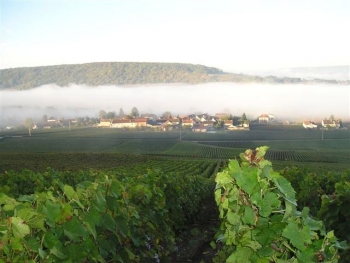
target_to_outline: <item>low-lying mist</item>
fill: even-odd
[[[70,85],[66,87],[62,87],[52,84],[25,91],[0,91],[0,121],[2,126],[15,122],[22,122],[26,118],[30,117],[37,121],[41,120],[43,115],[56,118],[97,117],[99,110],[114,111],[118,114],[121,107],[126,115],[131,112],[132,107],[136,107],[140,113],[153,113],[159,116],[166,111],[170,111],[174,115],[198,113],[205,113],[214,114],[220,112],[229,113],[236,116],[240,116],[244,113],[251,119],[255,119],[260,115],[264,113],[274,114],[278,120],[300,121],[307,120],[319,122],[324,118],[332,115],[345,121],[350,120],[350,87],[341,85],[302,85],[241,84],[231,83],[209,83],[194,85],[163,84],[155,85],[125,86],[107,86],[91,87],[83,85]]]

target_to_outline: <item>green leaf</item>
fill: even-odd
[[[256,148],[256,158],[260,158],[264,157],[266,153],[269,148],[268,146],[263,146]]]
[[[251,263],[250,257],[253,255],[254,251],[251,249],[247,247],[237,247],[235,251],[227,258],[226,263],[243,263],[241,262],[247,263]]]
[[[12,238],[11,241],[10,245],[13,250],[18,251],[23,251],[24,249],[22,243],[23,239],[21,238]]]
[[[70,239],[75,242],[81,241],[80,240],[80,238],[83,238],[87,236],[88,234],[86,229],[80,221],[75,217],[74,216],[71,220],[63,224],[62,227],[64,230],[64,234]]]
[[[102,223],[105,227],[113,232],[117,231],[116,230],[116,223],[112,216],[111,215],[107,213],[108,214],[105,214],[102,218]]]
[[[17,217],[13,217],[11,218],[11,222],[13,234],[16,237],[22,238],[27,235],[30,234],[30,228],[21,218]]]
[[[303,251],[297,251],[296,255],[298,260],[298,263],[302,263],[317,262],[313,258],[316,252],[312,248],[308,248]]]
[[[230,160],[229,164],[228,165],[229,170],[235,172],[241,170],[241,168],[238,161],[236,160]]]
[[[77,194],[73,188],[74,187],[72,187],[68,185],[64,185],[63,189],[64,193],[68,198],[70,200],[74,199],[78,199],[78,195]]]
[[[46,222],[50,227],[54,227],[55,225],[56,218],[60,215],[61,209],[60,205],[58,204],[52,203],[52,202],[48,200],[45,202],[45,206],[42,207],[42,212],[46,217]]]
[[[30,237],[28,238],[30,239],[26,240],[26,244],[28,248],[32,251],[38,251],[41,247],[40,242],[34,237]]]
[[[267,217],[271,214],[273,210],[280,207],[280,201],[277,195],[278,194],[276,194],[272,192],[267,192],[263,198],[259,192],[255,192],[251,197],[252,202],[257,205],[260,209],[259,210],[259,214],[263,217]]]
[[[232,212],[230,209],[227,213],[227,220],[230,224],[235,225],[239,224],[240,222],[240,215],[238,213]]]
[[[308,226],[306,226],[301,229],[299,228],[297,223],[293,221],[291,221],[286,227],[283,232],[282,235],[283,236],[290,240],[291,244],[298,249],[302,251],[306,250],[306,245],[304,244],[311,244],[311,238],[312,238],[310,230]]]
[[[116,180],[113,180],[110,186],[109,191],[112,196],[116,198],[119,198],[121,196],[122,192],[122,186],[120,182]]]
[[[250,195],[253,194],[253,190],[257,185],[258,187],[258,182],[257,169],[252,167],[245,167],[245,169],[244,170],[233,174],[233,176],[236,180],[238,186],[242,188],[246,193]]]
[[[255,211],[249,206],[244,206],[244,213],[242,219],[242,220],[244,224],[255,225],[255,216],[256,218]]]
[[[23,208],[25,209],[18,210],[17,215],[23,219],[28,225],[31,228],[40,229],[44,231],[45,231],[44,225],[45,215],[37,213],[33,209],[29,208]]]
[[[115,219],[116,227],[119,232],[125,237],[127,234],[129,230],[128,223],[126,219],[121,216],[117,216]]]
[[[232,180],[233,181],[231,176],[229,175],[227,171],[225,171],[217,173],[215,180],[215,181],[217,184],[216,189],[217,189],[228,184],[232,184]]]
[[[217,189],[215,191],[215,200],[217,205],[219,205],[221,202],[221,188]]]
[[[82,220],[88,226],[88,230],[91,232],[95,239],[96,239],[97,235],[95,226],[98,225],[100,225],[101,218],[101,214],[93,208],[92,207],[89,213],[84,213],[82,216]]]
[[[288,180],[281,176],[277,178],[273,178],[273,180],[275,184],[279,190],[283,195],[285,199],[294,205],[297,206],[296,200],[295,197],[295,192],[293,188]]]
[[[60,242],[58,239],[56,234],[52,228],[44,235],[43,242],[44,246],[50,249],[54,247],[57,243],[61,243]]]

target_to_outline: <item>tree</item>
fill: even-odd
[[[42,121],[45,123],[46,123],[48,118],[47,115],[43,115],[42,117]]]
[[[130,115],[132,118],[136,118],[139,117],[139,112],[137,108],[135,107],[133,107],[131,111]]]
[[[119,114],[119,118],[124,118],[125,114],[122,108],[120,108]]]
[[[115,112],[108,112],[106,116],[108,120],[109,119],[114,119],[116,114]]]
[[[26,118],[24,122],[24,126],[28,129],[29,136],[31,136],[31,131],[33,128],[34,122],[32,118]]]
[[[100,110],[99,113],[99,117],[100,119],[104,119],[108,116],[107,115],[106,111],[102,110]]]
[[[163,113],[161,117],[164,119],[171,119],[172,117],[171,113],[169,112],[171,111],[167,111]]]
[[[242,116],[239,120],[242,125],[247,122],[247,118],[245,113],[244,112]]]

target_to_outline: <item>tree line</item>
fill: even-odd
[[[247,82],[270,83],[300,83],[306,81],[299,78],[278,78],[274,76],[261,77],[242,74],[228,73],[217,68],[191,64],[179,63],[157,63],[135,62],[100,62],[98,63],[76,64],[64,65],[18,68],[4,69],[0,70],[0,90],[12,89],[19,90],[25,90],[48,84],[56,84],[60,86],[66,86],[70,84],[84,84],[92,86],[109,85],[126,85],[141,84],[164,83],[188,83],[193,84],[211,82]],[[317,80],[312,80],[333,83],[338,81]]]

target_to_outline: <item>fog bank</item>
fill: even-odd
[[[180,114],[203,113],[214,114],[220,112],[224,112],[239,116],[245,113],[249,119],[256,119],[260,114],[267,113],[274,114],[280,120],[300,121],[307,120],[318,122],[331,115],[344,121],[350,120],[350,87],[341,85],[284,85],[221,83],[206,83],[208,84],[191,85],[185,84],[181,85],[169,84],[130,86],[107,86],[91,87],[83,85],[71,85],[67,87],[60,87],[56,85],[48,85],[25,91],[0,91],[0,124],[5,125],[10,121],[23,121],[27,116],[40,121],[44,114],[50,117],[63,118],[88,117],[98,117],[99,110],[114,111],[118,114],[121,107],[125,114],[129,114],[134,105],[142,113],[153,113],[159,115],[166,111],[170,111],[174,115]]]

